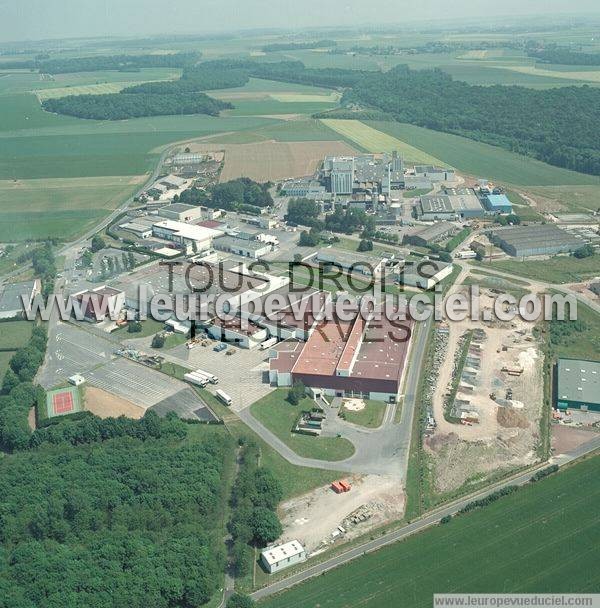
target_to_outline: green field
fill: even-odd
[[[300,412],[304,410],[309,410],[314,406],[314,402],[307,397],[297,406],[293,406],[286,401],[287,390],[283,389],[278,389],[253,404],[250,409],[253,416],[300,456],[310,458],[332,461],[343,460],[350,457],[354,452],[354,446],[346,439],[338,437],[333,438],[317,437],[292,433],[291,430]]]
[[[409,144],[405,141],[373,128],[363,122],[356,120],[347,120],[325,119],[321,121],[327,126],[360,146],[367,151],[376,153],[398,151],[402,154],[406,161],[417,163],[441,165],[443,163],[438,158],[418,147]]]
[[[552,209],[564,213],[576,213],[596,211],[600,208],[600,185],[576,185],[572,186],[560,186],[538,187],[528,188],[528,191],[537,196],[542,197],[550,202]]]
[[[0,349],[16,350],[26,345],[30,338],[33,327],[33,323],[26,320],[17,320],[13,321],[8,321],[0,322]]]
[[[292,101],[281,101],[274,99],[266,99],[264,100],[233,100],[234,109],[225,111],[223,115],[232,116],[249,116],[303,114],[309,115],[334,109],[338,104],[334,102]]]
[[[586,258],[578,259],[573,256],[556,256],[542,261],[538,260],[529,260],[521,261],[516,259],[493,261],[489,268],[548,283],[555,284],[579,282],[600,275],[600,256],[599,254]]]
[[[402,123],[379,121],[368,121],[367,124],[427,153],[433,154],[445,164],[453,166],[462,173],[522,186],[600,185],[600,177],[582,174],[546,164],[531,158],[516,154],[501,148],[454,135]]]
[[[0,181],[0,241],[15,241],[53,237],[69,238],[88,228],[98,221],[109,211],[114,209],[137,189],[142,181],[142,177],[116,177],[23,180],[15,182],[7,180]]]
[[[600,514],[592,507],[600,497],[600,457],[594,457],[519,491],[477,511],[454,518],[450,523],[438,526],[358,559],[260,603],[264,608],[343,608],[359,606],[365,608],[431,608],[433,593],[576,593],[593,593],[600,587],[600,570],[596,567],[600,556]]]
[[[352,411],[344,407],[343,410],[343,416],[345,420],[351,423],[370,428],[377,428],[381,425],[388,404],[382,401],[364,400],[365,404],[365,408],[358,411]]]
[[[557,357],[561,357],[600,361],[600,314],[578,301],[577,308],[577,316],[578,320],[583,322],[583,331],[575,331],[567,335],[558,343],[552,345],[553,352]]]

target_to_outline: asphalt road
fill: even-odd
[[[370,541],[364,543],[328,560],[310,567],[301,572],[254,592],[251,596],[254,600],[259,600],[287,589],[320,574],[349,562],[356,558],[398,541],[438,523],[444,516],[454,515],[466,505],[474,500],[483,498],[495,491],[511,485],[522,485],[530,481],[534,468],[522,473],[489,487],[482,491],[468,496],[448,504],[401,528]],[[585,455],[600,449],[600,435],[567,454],[562,455],[550,461],[563,466]],[[544,468],[548,463],[544,463],[536,468]]]

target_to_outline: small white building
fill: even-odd
[[[182,247],[186,253],[197,252],[204,251],[211,248],[213,238],[223,234],[221,231],[197,225],[192,225],[177,221],[170,220],[166,220],[153,224],[153,233],[155,237],[162,238],[176,243]]]
[[[164,206],[159,209],[158,215],[165,218],[181,222],[189,222],[202,219],[202,207],[180,203],[172,203],[174,204]]]
[[[69,383],[75,386],[79,386],[85,382],[85,377],[79,374],[76,374],[68,378]]]
[[[437,284],[452,273],[453,267],[452,263],[447,263],[435,260],[423,259],[422,261],[416,262],[409,262],[399,269],[397,280],[403,285],[414,286],[426,290],[432,289]]]
[[[261,560],[268,572],[272,574],[288,567],[306,560],[306,552],[303,546],[296,540],[294,540],[284,544],[266,548],[261,554]]]

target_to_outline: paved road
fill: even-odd
[[[522,485],[528,482],[532,474],[532,469],[490,487],[485,490],[465,497],[459,500],[444,506],[401,528],[351,549],[346,552],[275,583],[255,592],[250,596],[256,601],[282,591],[339,566],[349,562],[356,558],[398,541],[438,523],[442,517],[455,514],[462,508],[474,500],[482,498],[501,488],[513,485]],[[600,449],[600,435],[590,441],[567,454],[559,456],[551,461],[562,466],[575,460],[580,457]],[[544,463],[537,468],[542,468],[548,464]]]

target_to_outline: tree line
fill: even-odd
[[[556,47],[554,48],[535,49],[529,51],[528,55],[543,63],[567,65],[582,65],[595,66],[600,65],[600,53],[594,53],[576,52],[564,47]]]
[[[40,73],[53,74],[87,72],[111,70],[126,71],[138,71],[143,68],[181,68],[195,64],[200,59],[200,53],[192,52],[185,53],[130,55],[123,54],[117,55],[94,55],[86,57],[57,58],[51,59],[44,57],[39,59],[14,62],[5,62],[0,64],[0,69],[38,69]]]
[[[128,93],[122,93],[91,95],[72,95],[64,97],[44,100],[41,106],[47,111],[81,118],[101,120],[121,120],[131,118],[147,116],[204,114],[218,117],[220,110],[233,108],[232,104],[215,99],[199,92],[189,93],[158,94]]]
[[[271,52],[294,50],[306,50],[333,47],[337,46],[337,42],[333,40],[324,40],[326,39],[317,41],[298,43],[299,42],[277,43],[269,44],[262,47],[262,51],[266,53]]]

